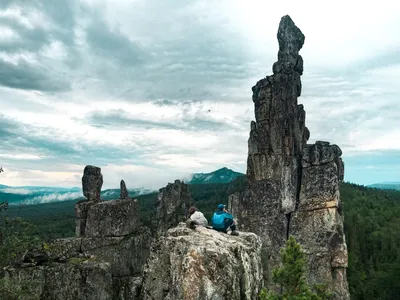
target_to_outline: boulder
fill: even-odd
[[[103,177],[101,173],[101,168],[94,166],[89,165],[84,168],[84,174],[82,178],[82,182],[83,192],[84,195],[89,201],[100,202],[100,197],[101,189],[103,182]]]
[[[169,230],[152,245],[151,254],[145,268],[143,285],[141,295],[144,300],[148,299],[201,300],[219,300],[226,299],[235,300],[256,299],[262,285],[261,244],[260,238],[252,233],[240,232],[240,236],[233,236],[199,226],[194,229],[188,229],[183,221],[176,227]]]

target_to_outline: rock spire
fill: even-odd
[[[89,201],[100,202],[100,198],[101,188],[103,184],[103,177],[101,173],[101,168],[95,166],[87,165],[84,169],[84,173],[82,179],[82,187],[84,196],[85,196]]]
[[[277,36],[279,44],[278,61],[273,64],[273,75],[261,79],[252,89],[256,121],[252,121],[248,146],[247,173],[248,185],[245,191],[230,196],[229,207],[238,220],[239,230],[254,232],[262,238],[263,246],[265,284],[272,288],[272,270],[280,264],[279,250],[283,247],[289,235],[293,235],[301,244],[308,256],[308,268],[307,278],[310,283],[326,282],[335,293],[336,299],[349,299],[346,275],[347,259],[347,251],[343,229],[343,220],[340,203],[339,182],[343,180],[344,168],[339,147],[322,141],[307,145],[310,133],[305,124],[305,111],[303,105],[298,104],[298,98],[301,94],[301,76],[303,72],[303,58],[298,54],[304,43],[305,37],[289,16],[283,16],[280,22]]]
[[[120,185],[120,199],[127,199],[129,198],[129,194],[125,184],[124,180],[121,180]]]

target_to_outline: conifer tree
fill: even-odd
[[[273,271],[273,281],[280,286],[281,293],[276,293],[263,289],[260,294],[260,300],[324,300],[331,299],[331,294],[326,291],[326,287],[323,285],[314,286],[315,293],[312,291],[305,278],[305,255],[299,244],[296,241],[294,237],[290,236],[284,248],[281,249],[282,267],[278,268]]]

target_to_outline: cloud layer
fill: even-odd
[[[307,36],[301,53],[306,64],[303,78],[303,93],[299,100],[307,111],[307,124],[311,132],[311,140],[329,140],[342,148],[346,165],[346,180],[366,184],[375,182],[400,180],[400,130],[398,125],[399,95],[397,79],[400,74],[400,38],[398,34],[400,6],[394,2],[372,4],[363,2],[361,12],[358,4],[336,1],[328,7],[326,3],[309,6],[296,2],[272,5],[260,0],[244,1],[178,0],[172,6],[169,1],[143,0],[84,1],[42,0],[18,1],[7,0],[0,3],[0,160],[4,170],[1,183],[11,185],[80,186],[80,177],[86,164],[99,165],[103,170],[105,188],[118,186],[119,180],[124,178],[129,186],[157,188],[170,181],[193,172],[205,172],[225,166],[244,172],[247,153],[247,141],[250,121],[254,118],[251,88],[257,80],[269,74],[277,52],[276,30],[281,17],[288,13]]]

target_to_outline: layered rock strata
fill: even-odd
[[[246,190],[230,195],[229,208],[236,217],[239,229],[259,234],[263,242],[264,271],[266,284],[272,288],[272,270],[280,264],[279,252],[290,235],[294,236],[306,251],[309,260],[307,277],[310,283],[326,282],[335,293],[338,299],[349,299],[346,276],[347,254],[340,203],[339,182],[343,180],[344,168],[340,148],[327,142],[318,142],[307,146],[310,134],[305,124],[305,111],[303,105],[298,104],[297,98],[301,95],[301,76],[303,72],[303,58],[298,54],[303,45],[305,37],[288,15],[281,19],[277,36],[279,44],[278,60],[273,66],[273,74],[261,80],[252,88],[255,111],[255,121],[252,121],[248,144],[247,175],[248,184]]]

